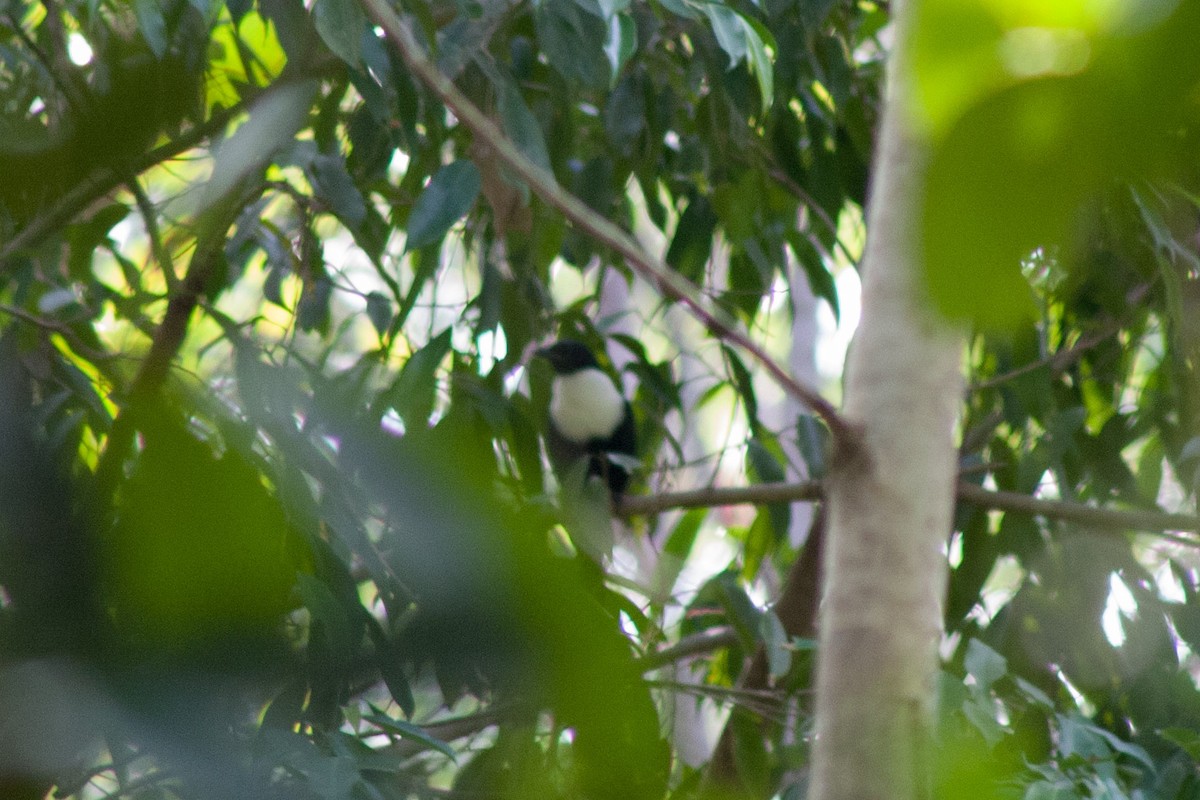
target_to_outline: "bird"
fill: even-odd
[[[574,464],[586,459],[586,476],[597,476],[606,482],[614,500],[619,499],[629,485],[630,477],[626,464],[636,457],[636,431],[631,407],[608,374],[603,371],[593,351],[579,340],[563,339],[536,351],[535,355],[546,360],[554,370],[549,408],[549,421],[546,443],[552,464],[559,475],[565,475]]]

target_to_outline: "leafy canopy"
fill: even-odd
[[[529,349],[556,334],[606,346],[605,366],[632,388],[642,445],[638,492],[824,475],[828,434],[813,417],[779,409],[774,390],[738,351],[683,319],[607,248],[554,212],[431,94],[353,0],[8,1],[0,5],[0,691],[0,786],[17,795],[205,797],[411,797],[451,791],[509,796],[648,798],[693,796],[728,762],[755,796],[801,795],[815,602],[763,604],[788,568],[790,588],[815,575],[814,544],[796,551],[787,533],[800,508],[780,501],[746,514],[697,510],[636,521],[614,541],[603,498],[562,499],[539,449],[550,378]],[[912,34],[913,118],[931,150],[921,231],[931,299],[941,310],[978,327],[966,359],[973,387],[963,406],[962,477],[991,500],[961,501],[951,542],[939,772],[942,795],[1193,797],[1199,698],[1193,680],[1198,576],[1192,541],[1135,533],[1193,502],[1197,471],[1196,196],[1193,165],[1195,4],[923,2]],[[875,2],[532,1],[405,3],[406,19],[430,59],[519,149],[595,212],[638,237],[769,347],[784,350],[790,313],[780,294],[810,289],[837,317],[848,305],[834,274],[855,269],[889,18]],[[725,750],[695,758],[670,723],[695,708],[732,707]],[[1103,512],[1089,517],[1006,508],[992,489]],[[745,664],[762,647],[762,671]]]

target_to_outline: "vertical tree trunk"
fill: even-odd
[[[962,335],[934,317],[923,296],[916,223],[922,154],[906,125],[905,35],[910,3],[893,4],[898,29],[883,120],[878,140],[868,212],[868,241],[864,261],[862,320],[848,359],[844,414],[862,432],[858,446],[843,450],[828,483],[829,528],[825,562],[825,592],[820,622],[812,796],[813,800],[906,800],[927,795],[926,745],[932,713],[947,566],[943,551],[951,526],[955,469],[954,425],[962,388]]]

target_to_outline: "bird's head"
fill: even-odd
[[[598,369],[599,363],[594,354],[586,345],[576,340],[565,339],[536,351],[534,355],[543,358],[550,363],[556,373],[560,375],[569,375],[589,368]]]

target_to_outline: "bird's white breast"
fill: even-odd
[[[550,416],[559,433],[568,440],[580,443],[596,438],[608,438],[621,423],[624,412],[624,399],[607,376],[598,369],[585,369],[575,373],[556,377],[552,386]]]

